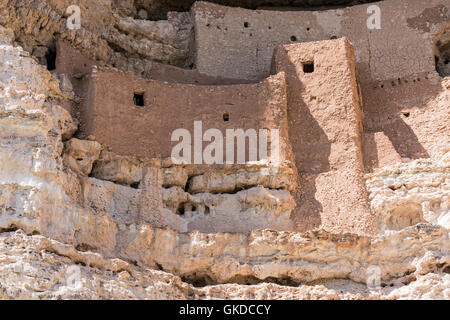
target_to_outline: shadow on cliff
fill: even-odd
[[[386,84],[383,89],[375,89],[368,85],[362,88],[364,105],[363,108],[365,120],[364,121],[364,131],[368,133],[383,132],[388,138],[396,151],[401,158],[414,160],[421,158],[429,158],[430,155],[421,142],[415,131],[421,126],[422,121],[418,122],[418,118],[423,116],[423,112],[417,113],[414,110],[427,108],[428,104],[440,94],[442,90],[441,84],[434,79],[430,79],[426,75],[422,80],[418,77],[412,81],[407,82],[403,79],[398,79],[395,83],[395,87],[391,84]],[[366,170],[370,171],[374,168],[378,167],[379,161],[375,155],[371,155],[371,165],[367,166],[368,161],[365,158]],[[372,138],[365,142],[369,150],[376,150],[375,142]]]
[[[404,121],[399,115],[396,115],[389,127],[385,128],[382,132],[387,136],[399,156],[404,159],[409,159],[430,158],[429,154],[419,141],[417,136],[411,128]],[[362,147],[364,151],[364,166],[366,172],[372,172],[377,168],[382,167],[381,159],[378,158],[377,143],[373,135],[366,135],[363,140]],[[364,132],[367,133],[376,133],[374,132]]]
[[[392,125],[384,127],[384,132],[391,142],[399,155],[403,158],[415,159],[424,158],[428,158],[430,157],[427,151],[421,144],[417,136],[408,124],[402,119],[398,113],[392,115],[393,119]]]

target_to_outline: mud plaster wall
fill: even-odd
[[[441,79],[436,71],[433,35],[449,23],[449,3],[445,0],[423,1],[419,0],[403,1],[390,0],[377,3],[381,10],[381,30],[369,30],[366,25],[368,17],[367,10],[368,5],[360,5],[342,9],[322,11],[304,11],[284,12],[231,8],[198,1],[191,9],[195,25],[196,66],[201,73],[237,78],[258,79],[268,75],[274,49],[281,44],[322,40],[345,36],[351,41],[355,48],[358,77],[361,88],[362,107],[364,114],[364,131],[373,134],[379,131],[386,135],[401,159],[407,160],[425,157],[439,157],[450,142],[448,130],[450,120],[444,104],[449,104]],[[381,153],[372,167],[377,167],[390,155]]]
[[[170,158],[172,149],[178,142],[171,142],[172,131],[180,128],[187,129],[191,134],[192,144],[194,136],[194,121],[202,121],[204,133],[208,128],[217,128],[226,136],[226,129],[280,129],[280,156],[282,161],[290,159],[291,155],[287,134],[286,99],[284,74],[274,75],[258,84],[223,86],[200,86],[162,82],[137,78],[132,74],[105,69],[93,71],[89,79],[89,90],[82,114],[83,132],[86,136],[93,135],[95,139],[119,155],[136,156],[144,158]],[[145,106],[135,106],[133,97],[135,93],[143,93]],[[203,147],[207,146],[210,142],[204,142]]]
[[[306,230],[319,226],[331,231],[339,231],[372,233],[376,231],[375,221],[371,215],[364,183],[364,171],[361,146],[362,115],[360,110],[353,47],[346,38],[341,39],[308,43],[287,45],[277,49],[274,61],[274,71],[286,73],[288,104],[289,135],[299,173],[299,187],[296,197],[297,206],[292,215],[299,229]],[[314,70],[310,67],[313,62]]]
[[[442,0],[423,1],[419,0],[403,1],[390,0],[376,3],[381,8],[381,30],[369,30],[366,25],[368,17],[367,10],[368,5],[362,5],[341,9],[322,11],[299,11],[285,12],[261,10],[250,10],[220,6],[204,2],[196,2],[192,9],[194,19],[196,36],[196,64],[200,72],[234,78],[259,79],[267,76],[270,70],[270,64],[274,49],[279,45],[288,43],[327,40],[333,37],[347,37],[355,46],[357,60],[362,76],[366,76],[374,80],[382,80],[406,76],[412,73],[430,72],[434,70],[433,46],[430,34],[448,21],[448,1]]]

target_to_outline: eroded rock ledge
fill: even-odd
[[[371,290],[345,276],[324,279],[307,284],[289,286],[267,283],[249,285],[235,284],[210,285],[203,287],[195,287],[183,281],[177,276],[161,271],[144,268],[117,258],[107,259],[96,253],[79,251],[70,245],[49,239],[41,235],[27,235],[21,231],[3,231],[0,235],[0,271],[2,275],[0,282],[0,298],[5,299],[55,299],[59,298],[66,299],[210,299],[214,298],[225,299],[239,298],[252,299],[394,299],[404,298],[448,299],[450,282],[448,252],[446,258],[442,256],[442,251],[430,251],[415,258],[405,256],[408,250],[405,246],[397,260],[410,260],[410,263],[400,264],[396,267],[382,257],[383,279],[380,290]],[[442,232],[424,225],[409,230],[398,236],[394,243],[421,234],[417,241],[407,242],[415,248],[421,247],[420,242],[425,241],[429,245],[435,240],[434,246],[438,246],[437,237]],[[316,235],[313,243],[328,241],[328,245],[342,243],[340,250],[350,253],[351,247],[357,248],[360,241],[351,236],[344,239],[331,235]],[[75,286],[67,282],[67,277],[73,274],[75,269],[79,273],[80,285]],[[386,238],[373,242],[374,249],[381,254],[381,246],[391,240]],[[302,269],[311,275],[311,269],[319,274],[319,268],[324,264],[317,264],[316,268]],[[205,284],[203,279],[192,276],[189,280],[197,280],[196,285]],[[239,282],[252,283],[251,277],[243,276]],[[391,256],[397,255],[396,247],[392,247]],[[346,266],[339,271],[347,275]],[[292,285],[286,278],[283,284]],[[309,255],[313,255],[313,251],[311,245]],[[355,276],[361,272],[350,272]],[[391,272],[385,272],[389,268]],[[322,275],[327,271],[323,270]]]

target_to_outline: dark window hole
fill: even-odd
[[[56,58],[57,56],[56,47],[52,45],[53,46],[48,47],[48,49],[46,55],[45,54],[46,60],[47,68],[50,72],[51,71],[56,69]]]
[[[406,118],[410,116],[410,112],[404,112],[402,113],[405,118],[406,116]]]
[[[144,93],[134,93],[134,105],[138,106],[143,107],[145,106],[144,99]]]
[[[134,182],[136,183],[132,183],[130,186],[131,188],[138,189],[140,184],[140,182]]]
[[[297,37],[293,35],[294,36],[290,36],[292,37],[290,38],[292,42],[293,42],[297,41]]]
[[[303,72],[306,73],[313,73],[314,71],[314,63],[312,62],[306,62],[308,63],[303,63]]]
[[[244,27],[247,28],[249,27],[249,23],[248,22],[244,22]]]
[[[223,120],[224,122],[228,122],[229,120],[229,114],[228,113],[224,113],[223,116]]]

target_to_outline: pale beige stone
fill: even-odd
[[[402,229],[420,222],[427,222],[443,226],[450,230],[450,190],[449,186],[450,176],[450,166],[447,160],[450,153],[448,152],[439,160],[432,160],[426,159],[418,160],[407,163],[402,163],[384,167],[367,176],[366,182],[372,209],[378,217],[379,228],[381,232]]]
[[[97,178],[114,182],[121,184],[131,185],[134,184],[138,185],[142,179],[142,175],[143,165],[139,161],[131,159],[127,157],[120,156],[104,150],[101,153],[99,158],[96,162],[92,172],[92,175]]]
[[[94,163],[98,158],[103,147],[96,141],[80,140],[76,138],[73,138],[65,143],[65,150],[64,155],[65,163],[74,170],[82,173],[86,175],[90,174]]]
[[[165,187],[178,186],[184,188],[188,180],[188,175],[185,169],[181,168],[183,167],[176,167],[162,168],[163,182],[163,186]]]

